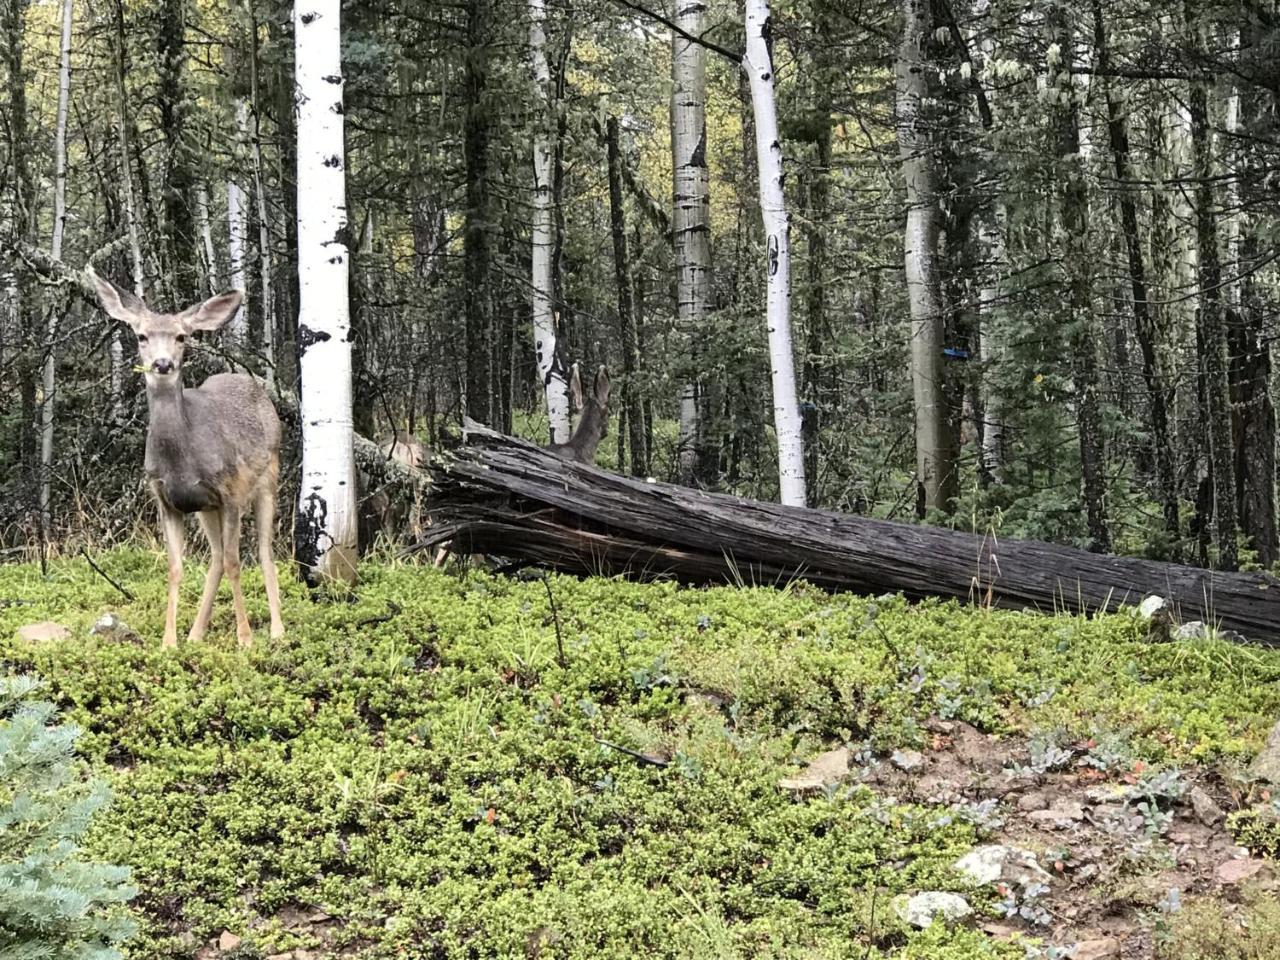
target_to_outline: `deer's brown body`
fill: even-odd
[[[608,432],[608,406],[610,383],[606,368],[602,365],[598,368],[589,396],[583,397],[579,372],[575,363],[571,380],[571,390],[579,401],[581,412],[578,424],[567,442],[547,445],[546,449],[566,459],[587,464],[593,464],[598,446]]]
[[[147,309],[136,297],[93,275],[101,303],[108,314],[128,324],[138,337],[139,353],[145,375],[149,414],[144,469],[160,513],[168,558],[168,596],[163,643],[175,646],[177,606],[185,543],[184,515],[196,513],[210,545],[211,559],[199,609],[187,639],[199,641],[207,630],[217,589],[224,573],[231,584],[239,641],[246,646],[252,638],[240,584],[240,526],[245,512],[255,511],[259,537],[259,553],[270,610],[272,638],[284,635],[272,546],[278,480],[281,427],[276,411],[261,384],[247,374],[221,374],[210,377],[198,388],[184,389],[180,376],[187,335],[197,330],[215,330],[234,314],[242,299],[238,292],[221,295],[178,314],[157,314]]]

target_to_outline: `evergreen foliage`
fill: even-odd
[[[121,955],[116,946],[131,937],[135,926],[118,907],[134,897],[127,868],[88,861],[82,857],[81,842],[93,818],[109,802],[106,786],[100,779],[85,780],[82,766],[74,757],[74,745],[81,731],[73,725],[57,723],[55,705],[34,698],[45,684],[28,675],[0,677],[0,957],[4,960],[111,960]]]

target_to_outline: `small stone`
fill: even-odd
[[[1213,826],[1223,821],[1225,814],[1219,805],[1201,787],[1195,786],[1188,791],[1188,798],[1195,814],[1202,824],[1209,826]]]
[[[294,960],[294,953],[291,951],[267,955],[266,960]]]
[[[68,628],[58,623],[51,621],[44,621],[36,623],[28,624],[18,628],[17,635],[19,640],[30,643],[37,643],[69,640],[72,635]]]
[[[1121,804],[1132,798],[1136,792],[1135,788],[1131,785],[1120,783],[1111,783],[1092,788],[1086,791],[1085,796],[1088,801],[1095,804]]]
[[[224,952],[228,952],[236,950],[242,942],[242,938],[234,934],[227,930],[224,930],[219,937],[217,943],[218,949]]]
[[[1048,883],[1052,877],[1038,864],[1034,853],[1024,849],[998,844],[990,844],[975,848],[957,861],[954,865],[957,870],[979,885],[987,885],[1002,881],[1026,886],[1030,883]]]
[[[1027,819],[1049,826],[1062,826],[1083,820],[1085,814],[1083,806],[1079,802],[1069,801],[1061,801],[1050,809],[1038,810],[1028,813]]]
[[[989,922],[981,924],[980,930],[997,939],[1009,939],[1024,932],[1018,927],[996,922]]]
[[[924,766],[925,759],[922,753],[912,750],[898,750],[891,755],[890,760],[893,765],[904,772],[915,772]]]
[[[955,923],[965,919],[973,914],[973,909],[965,898],[955,893],[935,891],[917,893],[911,897],[899,898],[895,905],[896,912],[901,919],[912,926],[922,929],[928,928],[938,918],[947,923]]]
[[[1149,619],[1168,606],[1169,602],[1167,598],[1156,595],[1148,595],[1141,603],[1138,609],[1140,615],[1144,618]]]
[[[1070,954],[1072,960],[1103,960],[1120,956],[1121,952],[1121,942],[1114,938],[1103,938],[1077,942],[1074,952]]]
[[[141,643],[141,637],[114,613],[108,613],[100,617],[89,630],[89,634],[111,642],[132,643]]]
[[[1019,797],[1017,804],[1017,809],[1022,812],[1039,811],[1046,809],[1048,806],[1048,799],[1044,794],[1037,792],[1032,792]]]
[[[1249,774],[1254,778],[1274,784],[1280,784],[1280,721],[1271,730],[1264,747],[1252,762],[1248,769]]]
[[[1208,634],[1208,630],[1204,622],[1198,621],[1192,621],[1180,625],[1175,631],[1173,635],[1173,640],[1183,641],[1200,639],[1204,639]]]
[[[1266,865],[1262,859],[1247,858],[1245,859],[1232,859],[1219,864],[1215,872],[1217,879],[1224,884],[1239,884],[1257,875]]]
[[[840,747],[822,754],[812,760],[804,771],[798,775],[780,780],[779,785],[782,789],[799,792],[819,790],[844,778],[849,772],[850,752],[847,747]]]

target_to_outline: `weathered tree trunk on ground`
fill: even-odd
[[[531,243],[531,272],[533,324],[535,359],[547,410],[551,443],[567,442],[571,432],[570,408],[566,375],[558,354],[553,285],[553,256],[556,244],[553,193],[553,159],[550,138],[555,125],[555,116],[552,108],[550,67],[547,59],[545,30],[546,12],[544,0],[528,0],[530,21],[529,44],[538,113],[534,119],[535,133],[533,147],[533,221]]]
[[[1095,613],[1137,603],[1151,593],[1171,598],[1183,621],[1199,620],[1280,646],[1280,579],[1263,574],[1233,574],[1158,562],[1093,554],[1084,550],[1032,541],[1002,540],[942,528],[859,518],[832,512],[770,504],[608,473],[592,466],[568,462],[527,442],[481,430],[470,434],[470,445],[445,456],[433,466],[430,544],[451,540],[457,552],[488,553],[581,574],[622,574],[639,578],[673,578],[692,583],[739,582],[773,584],[800,578],[824,588],[872,593],[898,590],[913,598],[935,596],[1006,608]]]
[[[795,374],[790,312],[790,226],[783,188],[784,174],[781,138],[778,128],[768,0],[746,0],[746,53],[742,66],[750,81],[755,127],[760,203],[764,223],[767,289],[767,323],[775,433],[778,450],[778,472],[781,503],[795,506],[806,505],[804,445]]]
[[[339,0],[306,0],[295,7],[295,63],[298,104],[297,116],[298,264],[300,296],[297,338],[301,381],[302,474],[295,528],[295,551],[302,575],[311,583],[330,581],[355,582],[358,538],[352,406],[352,367],[348,297],[349,252],[345,242],[348,230],[345,184],[343,89]]]
[[[908,206],[904,239],[905,274],[911,314],[911,373],[914,399],[918,500],[918,512],[951,511],[956,493],[957,478],[948,431],[948,417],[943,368],[943,310],[939,269],[938,246],[941,221],[933,155],[921,110],[928,94],[924,45],[929,29],[929,5],[921,0],[902,0],[903,32],[895,67],[897,77],[896,122]]]
[[[673,158],[673,201],[672,230],[677,278],[677,311],[679,327],[689,343],[695,369],[681,388],[679,412],[679,471],[685,482],[692,482],[705,441],[697,355],[696,338],[705,335],[705,320],[710,308],[712,276],[709,178],[705,114],[706,102],[706,49],[672,31],[672,62],[671,139]],[[680,4],[674,21],[690,36],[702,36],[707,6],[700,0]]]

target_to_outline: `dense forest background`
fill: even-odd
[[[791,240],[790,303],[809,504],[1231,568],[1276,565],[1276,262],[1280,13],[1271,0],[798,0],[774,5],[764,33],[771,43]],[[716,1],[677,9],[622,0],[350,1],[342,11],[355,431],[376,440],[407,429],[432,447],[466,414],[504,430],[550,440],[546,384],[605,363],[614,379],[613,426],[598,457],[613,468],[771,500],[780,495],[765,304],[768,267],[742,9]],[[94,267],[160,309],[176,309],[231,285],[249,292],[244,318],[189,359],[188,384],[230,364],[256,370],[290,394],[297,384],[297,149],[292,5],[264,0],[222,4],[193,0],[2,0],[0,33],[0,547],[126,539],[152,519],[140,468],[147,410],[128,330],[110,324],[59,264]],[[71,9],[64,218],[57,214],[60,36]],[[534,336],[549,301],[557,348],[540,359]],[[296,440],[281,475],[296,485]]]

